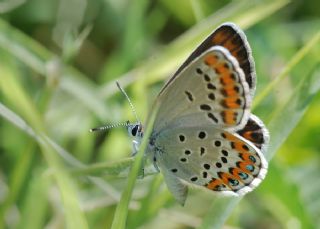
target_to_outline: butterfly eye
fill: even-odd
[[[135,137],[136,136],[138,131],[139,125],[135,125],[131,130],[131,135]]]
[[[137,124],[131,124],[127,126],[127,129],[129,133],[132,137],[143,137],[143,128],[141,124],[139,123]]]

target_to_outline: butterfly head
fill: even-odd
[[[116,82],[116,84],[121,93],[124,95],[128,102],[136,119],[136,122],[134,123],[130,123],[129,121],[121,123],[113,124],[100,127],[98,127],[90,129],[91,132],[96,131],[102,131],[113,128],[117,127],[124,126],[126,127],[129,134],[131,136],[134,138],[139,140],[140,139],[143,137],[143,130],[142,125],[138,118],[137,114],[133,105],[129,97],[122,87],[120,86],[119,82]]]
[[[130,136],[134,137],[135,138],[141,139],[143,136],[143,127],[141,123],[140,122],[136,123],[130,123],[128,120],[126,124],[127,128],[127,130]]]

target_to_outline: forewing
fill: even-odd
[[[183,127],[170,129],[163,131],[156,139],[155,145],[158,150],[156,157],[158,163],[173,175],[190,183],[197,185],[202,186],[214,191],[222,192],[227,194],[242,195],[250,191],[258,185],[265,177],[267,170],[267,162],[260,150],[251,143],[239,135],[206,126],[196,127],[187,128]]]
[[[237,130],[243,128],[248,119],[251,105],[251,97],[249,93],[249,87],[244,77],[244,73],[239,66],[238,61],[233,57],[227,49],[219,46],[215,46],[210,48],[200,55],[185,68],[178,75],[157,98],[160,105],[158,113],[154,125],[155,132],[160,132],[163,128],[167,128],[172,125],[179,126],[210,125],[222,129]]]
[[[168,84],[169,85],[172,80],[179,75],[182,70],[187,67],[190,63],[204,52],[214,46],[222,46],[228,50],[237,60],[239,64],[245,75],[245,78],[249,86],[251,96],[253,96],[255,90],[256,84],[255,66],[250,47],[245,34],[238,26],[232,23],[224,23],[214,31],[198,46],[181,66],[174,75],[167,83],[162,90],[163,92]]]

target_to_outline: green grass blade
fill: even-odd
[[[141,169],[142,162],[145,152],[147,146],[149,142],[149,137],[151,133],[153,126],[154,119],[158,109],[158,106],[155,106],[150,117],[146,131],[141,144],[140,147],[139,152],[136,154],[134,163],[133,164],[130,173],[129,172],[128,182],[123,192],[119,203],[116,209],[113,222],[112,225],[112,229],[125,229],[127,220],[129,202],[131,198],[135,183],[139,173],[140,173]]]
[[[22,87],[16,76],[16,72],[11,71],[9,62],[7,65],[2,65],[0,74],[7,77],[0,77],[0,88],[8,102],[15,105],[17,110],[22,113],[31,125],[32,129],[28,128],[39,140],[38,142],[44,157],[49,167],[53,172],[53,177],[59,188],[62,200],[63,201],[66,214],[66,224],[68,228],[87,228],[87,224],[85,216],[80,208],[79,201],[77,197],[77,193],[71,178],[69,174],[65,171],[64,167],[51,146],[43,134],[44,130],[41,116],[37,110],[35,105]],[[3,116],[8,115],[8,112],[4,113],[0,113]],[[20,121],[19,123],[15,123],[15,125],[21,125]],[[14,118],[11,120],[15,121],[18,120]]]
[[[259,104],[260,104],[265,97],[270,94],[273,89],[277,86],[280,81],[287,77],[290,71],[310,52],[314,47],[315,46],[319,44],[320,40],[320,32],[319,32],[314,36],[313,36],[311,40],[303,47],[299,50],[289,62],[279,75],[270,83],[267,86],[262,92],[257,95],[253,102],[253,109]]]
[[[87,176],[91,175],[91,176],[100,174],[105,175],[110,175],[119,176],[120,178],[120,173],[122,173],[126,171],[133,163],[134,162],[134,158],[129,157],[131,158],[126,158],[111,162],[102,162],[83,167],[81,168],[71,170],[73,174],[79,176],[87,175]]]
[[[63,63],[60,63],[58,57],[49,51],[37,42],[24,34],[10,25],[2,19],[0,19],[0,48],[7,51],[10,54],[15,57],[27,66],[44,77],[49,81],[49,77],[52,72],[58,72],[57,80],[59,87],[74,97],[82,104],[102,119],[107,116],[108,112],[104,102],[97,94],[95,90],[95,85],[84,76],[84,75],[74,68],[67,66],[63,66]]]

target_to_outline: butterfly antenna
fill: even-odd
[[[128,120],[127,122],[114,124],[103,126],[98,127],[90,129],[90,132],[99,131],[103,131],[113,128],[115,128],[123,126],[129,126],[130,124],[130,123]]]
[[[94,128],[90,129],[90,132],[99,131],[104,131],[113,128],[115,128],[123,126],[127,127],[135,124],[131,124],[128,120],[127,122],[120,123],[107,125]],[[130,99],[124,90],[120,85],[118,81],[116,81],[116,84],[119,89],[126,98],[129,103],[130,106],[135,117],[137,122],[136,124],[140,124],[140,122],[137,115],[136,111]]]
[[[116,83],[116,84],[119,89],[123,94],[126,98],[129,104],[134,115],[136,119],[137,123],[141,123],[140,122],[135,109],[129,97],[122,87],[121,86],[117,80]]]

